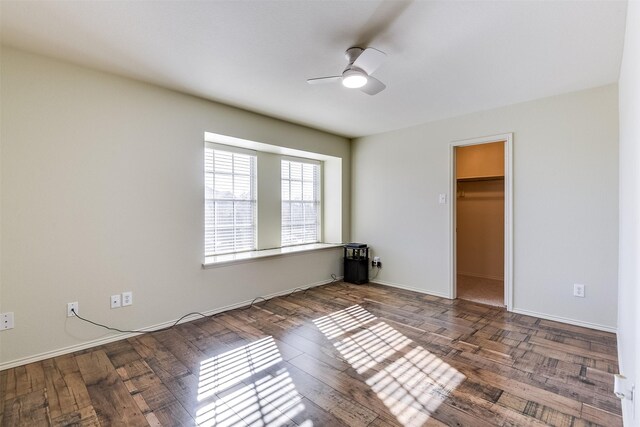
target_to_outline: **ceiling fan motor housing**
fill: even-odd
[[[345,56],[348,61],[348,64],[347,69],[349,68],[363,51],[365,49],[363,49],[359,47],[351,47],[345,51]]]

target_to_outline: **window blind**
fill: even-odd
[[[318,242],[320,238],[320,165],[316,163],[311,163],[289,160],[281,160],[282,219],[281,227],[282,233],[281,246]]]
[[[257,203],[256,188],[256,155],[220,149],[213,145],[206,145],[205,150],[205,256],[252,250],[256,250],[256,207]]]

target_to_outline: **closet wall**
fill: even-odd
[[[503,280],[504,264],[504,142],[497,142],[456,148],[457,206],[457,273],[471,276]]]

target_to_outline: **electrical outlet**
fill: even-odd
[[[12,312],[7,312],[5,313],[0,313],[0,330],[14,329],[14,313]]]
[[[574,286],[573,295],[576,297],[585,297],[585,285],[583,284],[574,284]]]
[[[119,294],[115,294],[117,295],[112,295],[110,299],[110,303],[111,309],[120,308],[121,306],[121,295]]]
[[[132,292],[130,291],[126,292],[123,292],[122,295],[122,306],[128,306],[133,304],[133,299]]]
[[[79,314],[79,303],[77,302],[71,302],[67,304],[67,317],[71,317],[75,316],[74,312],[77,314]]]
[[[371,263],[372,267],[376,267],[380,268],[382,265],[379,256],[375,256],[372,261]]]

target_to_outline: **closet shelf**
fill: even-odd
[[[488,175],[486,176],[463,177],[461,177],[457,178],[457,181],[467,182],[470,181],[479,181],[498,180],[504,180],[504,176],[502,175],[498,175],[490,176]]]

